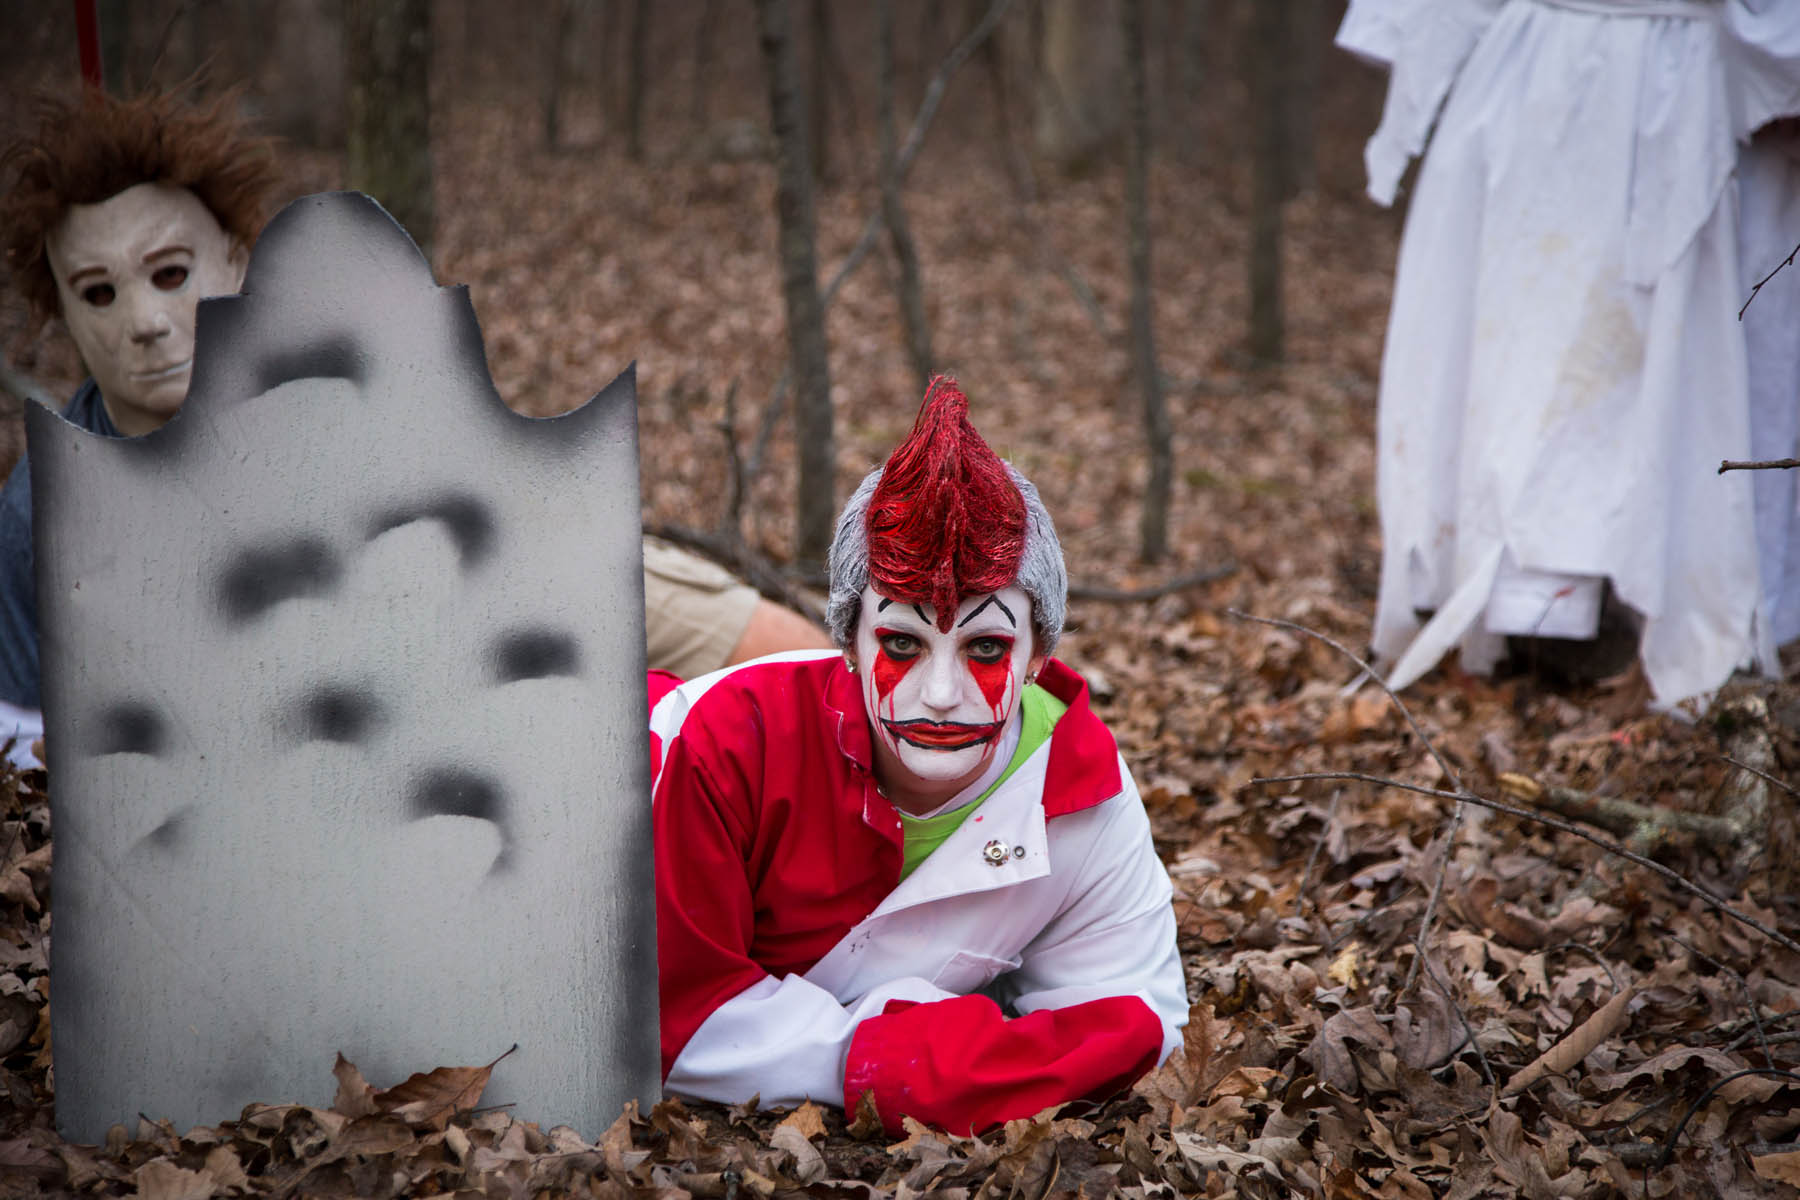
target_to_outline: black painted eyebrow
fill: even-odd
[[[922,622],[928,625],[932,624],[931,620],[924,612],[921,604],[915,603],[911,606]]]
[[[891,598],[883,597],[877,607],[877,612],[883,611],[894,602]]]
[[[994,605],[1002,611],[1013,626],[1017,628],[1016,618],[1012,612],[1003,602],[999,601],[996,594],[991,594],[979,606],[958,623],[959,628],[970,622],[990,604]]]
[[[554,676],[575,676],[579,674],[580,657],[577,639],[569,634],[553,629],[526,629],[508,633],[497,639],[490,654],[490,661],[496,680],[501,683]]]
[[[126,753],[157,755],[165,748],[166,732],[162,717],[150,704],[141,701],[130,700],[113,703],[101,712],[95,738],[95,753],[99,755]]]
[[[329,593],[340,578],[337,559],[321,539],[304,535],[282,544],[253,547],[235,554],[219,577],[219,601],[229,621],[235,625],[256,618],[287,599]]]
[[[256,383],[258,392],[267,391],[287,383],[314,378],[334,378],[361,384],[365,374],[363,362],[352,343],[347,338],[334,337],[320,339],[297,347],[287,348],[265,355],[257,365]]]
[[[494,538],[494,523],[485,505],[467,493],[451,493],[412,507],[392,509],[376,519],[368,535],[370,540],[394,529],[419,520],[437,520],[443,523],[457,547],[460,565],[467,569],[485,559],[492,549]]]

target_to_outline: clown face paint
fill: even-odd
[[[1042,656],[1034,654],[1030,596],[1014,585],[961,601],[948,634],[938,630],[933,607],[891,600],[865,586],[854,646],[864,699],[874,735],[877,775],[893,803],[908,811],[927,812],[949,799],[986,771],[1009,723],[1016,720],[1025,678],[1041,665]]]
[[[162,426],[179,410],[186,396],[191,372],[196,305],[203,296],[229,294],[239,290],[246,260],[198,196],[185,188],[147,182],[129,188],[97,204],[73,204],[48,239],[47,250],[64,320],[100,390],[109,415],[120,432],[135,436]]]

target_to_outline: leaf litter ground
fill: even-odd
[[[937,343],[991,441],[1038,482],[1058,520],[1076,581],[1130,589],[1231,562],[1226,579],[1140,604],[1075,601],[1061,654],[1088,676],[1144,792],[1171,876],[1194,1007],[1185,1050],[1127,1096],[1094,1109],[1063,1108],[971,1140],[917,1128],[897,1143],[829,1108],[772,1113],[667,1100],[601,1130],[548,1129],[478,1105],[484,1068],[428,1063],[380,1092],[340,1060],[334,1106],[252,1105],[234,1122],[182,1132],[147,1119],[92,1147],[53,1134],[47,955],[51,926],[50,780],[41,772],[0,778],[0,1187],[7,1191],[182,1198],[249,1195],[890,1196],[1778,1196],[1799,1183],[1800,960],[1652,875],[1567,835],[1472,807],[1451,838],[1449,801],[1360,783],[1255,784],[1265,776],[1354,771],[1442,789],[1450,783],[1381,693],[1317,640],[1233,617],[1230,610],[1290,620],[1359,648],[1368,636],[1379,551],[1373,497],[1373,401],[1398,225],[1359,198],[1356,154],[1379,91],[1339,65],[1328,82],[1346,98],[1321,120],[1319,184],[1286,208],[1288,362],[1257,368],[1242,353],[1248,186],[1227,102],[1153,172],[1159,351],[1173,409],[1177,462],[1171,562],[1147,568],[1133,558],[1143,463],[1123,328],[1127,302],[1120,178],[1111,165],[1017,201],[973,84],[954,89],[907,191]],[[645,169],[626,165],[614,139],[581,154],[546,155],[518,135],[535,117],[515,96],[474,93],[440,112],[438,276],[470,285],[501,395],[537,415],[570,407],[633,359],[639,366],[645,519],[710,530],[725,506],[724,420],[746,453],[784,361],[770,167],[671,151]],[[1406,696],[1430,739],[1474,793],[1499,796],[1504,775],[1680,810],[1720,811],[1743,789],[1724,753],[1734,734],[1706,716],[1649,713],[1633,680],[1560,689],[1529,672],[1478,680],[1447,665]],[[829,314],[841,494],[905,432],[920,389],[906,367],[884,259],[854,275]],[[1660,860],[1790,935],[1796,921],[1793,796],[1772,785],[1758,853],[1745,859],[1677,834],[1637,843]],[[784,422],[751,489],[744,534],[775,562],[790,558],[793,458]],[[864,161],[819,198],[823,272],[852,245],[873,197]],[[1800,763],[1800,690],[1764,681],[1733,685],[1766,701],[1767,770],[1789,780]],[[9,355],[66,394],[79,368],[53,335],[29,336],[17,306],[0,309]],[[337,184],[335,159],[296,151],[289,162],[292,194]],[[1414,944],[1442,879],[1422,970]],[[1098,322],[1068,281],[1092,291]]]

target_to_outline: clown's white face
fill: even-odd
[[[109,415],[120,432],[136,436],[162,426],[179,410],[186,396],[191,373],[196,306],[199,298],[238,291],[248,256],[237,250],[205,204],[189,189],[156,183],[137,184],[97,204],[72,204],[48,239],[47,250],[64,320],[100,390]]]
[[[1035,652],[1029,595],[1015,585],[961,601],[948,633],[939,632],[932,606],[893,601],[865,586],[851,659],[857,669],[874,736],[877,775],[891,800],[905,811],[928,812],[976,780],[991,764],[1005,729],[1016,720],[1025,680],[1042,666],[1043,656]]]

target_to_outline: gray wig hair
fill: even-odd
[[[1033,484],[1007,462],[1006,471],[1024,499],[1027,523],[1024,547],[1015,583],[1031,598],[1035,651],[1048,655],[1055,651],[1066,617],[1068,582],[1063,553],[1052,519]],[[885,468],[878,467],[866,475],[840,514],[828,558],[829,590],[826,611],[827,628],[838,647],[848,647],[853,639],[863,591],[870,584],[866,511]]]

